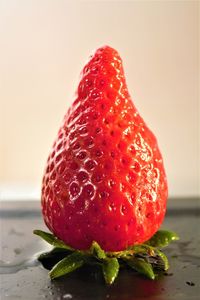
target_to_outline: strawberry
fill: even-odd
[[[155,136],[147,126],[134,105],[128,92],[121,59],[117,51],[107,46],[98,49],[91,57],[83,69],[74,102],[65,116],[48,159],[42,186],[42,211],[45,223],[51,232],[60,240],[76,249],[88,250],[94,240],[106,251],[120,251],[125,249],[129,246],[143,243],[151,238],[161,225],[166,211],[167,191],[167,182],[162,157]]]

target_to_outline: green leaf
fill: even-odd
[[[132,257],[134,258],[124,259],[129,266],[138,272],[144,275],[148,278],[153,280],[155,279],[155,275],[152,267],[150,263],[146,262],[144,259],[140,258]]]
[[[115,252],[106,252],[107,256],[110,257],[124,258],[132,256],[139,253],[140,254],[142,253],[150,255],[154,255],[155,251],[155,249],[149,245],[145,244],[138,244],[140,245],[135,245],[129,246],[126,250]]]
[[[52,234],[50,233],[45,232],[41,230],[34,230],[33,233],[39,236],[47,242],[55,247],[59,248],[63,248],[68,250],[73,251],[74,249],[67,245],[62,241],[60,240]]]
[[[172,241],[179,240],[179,239],[178,235],[174,232],[165,230],[160,230],[156,232],[152,238],[145,243],[151,246],[161,248],[165,247],[171,243]]]
[[[165,254],[156,248],[147,244],[143,244],[139,245],[136,245],[131,247],[131,248],[134,252],[135,255],[142,255],[140,254],[147,255],[146,260],[151,263],[151,259],[155,259],[157,255],[161,260],[161,262],[160,263],[157,258],[157,262],[157,267],[161,269],[168,270],[169,268],[169,263],[167,258]],[[155,264],[156,266],[156,263]]]
[[[111,285],[115,280],[117,277],[119,270],[119,264],[117,258],[107,258],[107,259],[103,261],[103,265],[102,266],[104,278],[107,284]]]
[[[79,252],[75,252],[71,254],[64,258],[55,265],[49,273],[51,279],[54,279],[67,274],[81,267],[85,262],[86,258]]]
[[[104,251],[96,241],[93,241],[91,246],[90,250],[93,255],[99,259],[105,259],[106,257],[106,255]]]
[[[169,269],[169,264],[167,256],[161,251],[157,250],[156,249],[156,254],[160,257],[163,262],[164,266],[163,266],[165,271]]]
[[[130,250],[126,250],[115,252],[106,252],[106,256],[109,257],[121,258],[133,255],[134,252],[131,248]]]
[[[129,252],[131,249],[134,255],[137,254],[145,254],[150,256],[154,256],[155,254],[155,250],[157,249],[149,245],[145,244],[142,244],[138,245],[134,245],[130,247],[129,248]]]
[[[67,255],[71,253],[72,252],[68,252],[70,251],[63,248],[53,248],[53,249],[47,252],[45,252],[41,253],[38,257],[38,260],[41,261],[44,259],[50,259],[56,256],[63,255],[67,256]]]
[[[51,270],[56,263],[57,263],[65,257],[71,253],[72,252],[68,250],[63,248],[53,248],[51,251],[47,252],[45,252],[39,255],[38,260],[39,260],[45,269]]]

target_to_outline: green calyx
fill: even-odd
[[[50,269],[49,275],[51,279],[54,279],[72,272],[86,264],[91,265],[96,265],[100,266],[106,283],[110,285],[114,282],[118,275],[121,266],[126,266],[134,270],[150,279],[154,280],[158,272],[168,270],[169,266],[168,260],[165,254],[160,249],[170,244],[171,242],[180,239],[176,233],[170,231],[162,230],[157,231],[153,237],[143,244],[130,246],[125,251],[111,252],[105,252],[95,240],[93,242],[89,250],[84,251],[75,249],[67,245],[52,234],[39,230],[34,230],[34,234],[39,236],[54,247],[50,252],[42,253],[38,258],[45,268]]]

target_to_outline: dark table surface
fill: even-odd
[[[172,230],[177,232],[181,238],[179,241],[172,244],[164,250],[168,257],[170,262],[170,268],[167,274],[154,281],[149,280],[128,270],[122,270],[114,285],[110,287],[106,286],[100,274],[83,269],[79,271],[56,280],[50,281],[47,270],[38,263],[36,258],[39,253],[49,249],[47,244],[32,234],[33,229],[45,229],[40,211],[40,205],[39,201],[29,201],[25,202],[13,201],[0,203],[0,227],[1,231],[0,242],[1,246],[0,259],[0,300],[9,299],[61,299],[88,300],[92,299],[101,300],[105,299],[114,300],[149,299],[153,300],[190,299],[200,299],[200,209],[199,200],[193,198],[184,199],[170,199],[168,202],[168,211],[162,228]]]

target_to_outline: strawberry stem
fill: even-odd
[[[158,231],[151,239],[143,244],[130,246],[125,251],[109,252],[104,251],[96,241],[93,241],[90,249],[85,251],[74,249],[67,245],[52,234],[39,230],[34,230],[34,234],[39,236],[54,247],[50,252],[42,253],[38,258],[38,259],[46,269],[50,269],[49,275],[51,279],[54,279],[72,272],[86,264],[91,265],[101,265],[103,274],[106,284],[111,285],[116,279],[118,275],[120,267],[125,265],[150,279],[154,280],[158,271],[166,271],[169,267],[169,263],[167,257],[160,249],[170,244],[171,242],[179,239],[178,235],[174,232],[163,230]]]

